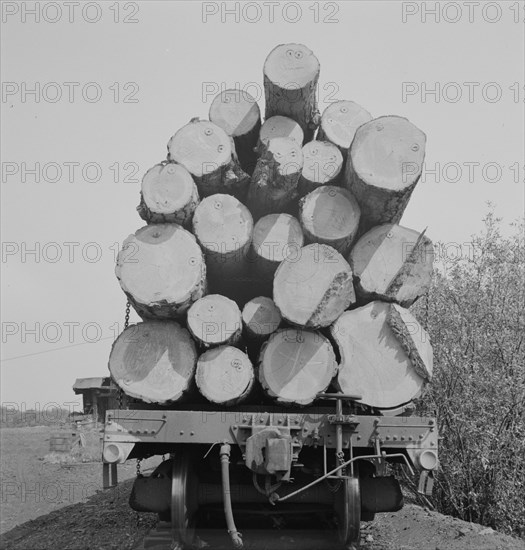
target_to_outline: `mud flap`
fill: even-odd
[[[391,476],[372,477],[366,476],[361,478],[361,509],[364,516],[382,512],[392,512],[400,510],[403,506],[404,502],[399,482],[395,477]]]

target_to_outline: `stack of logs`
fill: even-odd
[[[294,405],[309,405],[326,389],[361,395],[360,404],[378,409],[395,408],[416,398],[432,375],[432,350],[427,333],[406,308],[429,289],[433,259],[433,245],[423,233],[398,225],[421,173],[425,150],[425,134],[403,117],[389,116],[374,117],[354,101],[335,101],[319,116],[316,95],[320,66],[313,52],[299,43],[276,46],[264,63],[265,119],[262,124],[259,106],[249,94],[239,90],[224,90],[212,101],[208,120],[193,119],[169,139],[167,159],[152,167],[143,177],[138,213],[148,224],[126,239],[117,260],[116,275],[129,301],[144,321],[126,328],[113,345],[108,367],[115,382],[129,397],[166,406],[175,402],[209,402],[222,406],[273,401]]]

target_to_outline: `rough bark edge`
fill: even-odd
[[[431,381],[432,374],[420,355],[414,342],[413,337],[400,314],[397,308],[402,307],[395,304],[391,304],[388,311],[386,320],[389,327],[399,342],[409,359],[417,374],[426,381]],[[421,332],[420,334],[429,340],[429,335],[418,322],[418,327]]]
[[[310,400],[300,400],[302,401],[284,399],[275,393],[270,387],[266,381],[264,374],[263,360],[265,352],[273,336],[277,334],[275,331],[262,345],[258,358],[257,365],[257,374],[259,382],[266,395],[273,399],[278,403],[284,406],[297,406],[304,407],[310,405],[316,400],[316,395]],[[315,333],[316,336],[326,341],[329,345],[330,359],[330,363],[333,365],[332,376],[325,387],[317,391],[316,394],[324,392],[330,385],[338,373],[339,368],[334,350],[330,340],[320,333],[312,330],[302,329],[308,332]]]
[[[110,367],[110,362],[108,358],[108,371],[113,382],[124,392],[126,396],[139,400],[145,403],[153,403],[161,405],[164,405],[177,402],[192,388],[197,366],[198,354],[194,341],[190,337],[188,341],[194,353],[194,358],[191,375],[186,378],[187,385],[174,397],[170,399],[162,401],[147,399],[140,395],[133,392],[126,391],[125,387],[121,385],[113,373]],[[111,357],[114,348],[119,338],[125,332],[126,328],[113,343],[111,349],[109,357]],[[179,324],[180,329],[189,335],[189,331]],[[130,330],[139,323],[128,326]]]

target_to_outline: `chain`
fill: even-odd
[[[127,329],[129,325],[130,310],[130,306],[131,306],[129,299],[126,304],[125,312],[124,325],[124,329]],[[118,408],[120,411],[123,407],[124,393],[123,391],[119,386],[118,391]]]
[[[142,458],[138,458],[136,461],[136,477],[142,477],[141,470],[141,466]]]

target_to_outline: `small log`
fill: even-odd
[[[407,308],[419,297],[426,293],[430,285],[433,268],[434,252],[432,242],[422,233],[394,224],[385,224],[373,228],[362,236],[355,245],[350,255],[349,259],[355,279],[355,288],[359,298],[366,301],[379,300],[396,302]]]
[[[317,107],[316,90],[320,72],[320,65],[318,60],[311,50],[302,44],[291,43],[277,46],[270,53],[265,61],[263,70],[266,106],[266,119],[276,115],[282,115],[287,116],[295,120],[301,125],[307,141],[311,140],[319,122],[319,113]]]
[[[342,255],[346,256],[357,234],[360,216],[360,211],[356,200],[348,190],[330,185],[325,185],[311,192],[300,201],[300,219],[302,228],[306,238],[310,243],[317,242],[329,245],[339,251]]]
[[[299,197],[301,197],[323,185],[337,184],[343,167],[343,156],[338,148],[333,144],[327,141],[322,141],[314,140],[304,145],[302,150],[304,162],[298,186]]]
[[[303,247],[296,256],[290,256],[281,263],[275,274],[273,288],[274,301],[279,309],[283,318],[292,324],[309,328],[317,328],[329,326],[355,301],[351,268],[344,258],[332,247],[322,244],[315,243]]]
[[[337,364],[335,354],[329,340],[321,334],[313,331],[296,329],[284,329],[272,334],[268,341],[264,343],[260,353],[258,374],[259,380],[265,392],[280,403],[286,404],[309,405],[316,399],[317,394],[326,390],[337,371]]]
[[[236,89],[229,89],[222,92],[215,97],[211,105],[209,115],[210,121],[220,127],[229,135],[233,137],[239,161],[243,170],[251,175],[255,167],[257,160],[255,151],[261,127],[261,118],[259,108],[254,98],[246,92]]]
[[[206,291],[206,268],[203,254],[194,236],[177,224],[159,224],[143,227],[124,241],[122,249],[118,254],[115,272],[121,286],[137,313],[143,318],[176,319],[184,315],[193,302],[203,296]]]
[[[218,294],[210,294],[198,300],[192,305],[187,314],[187,325],[190,332],[197,342],[205,347],[209,347],[227,344],[232,345],[238,344],[242,333],[242,322],[241,313],[236,303],[228,298]]]
[[[322,115],[317,139],[329,141],[337,146],[345,159],[356,132],[359,127],[372,119],[371,114],[355,102],[344,100],[332,102],[325,110]]]
[[[410,197],[420,177],[424,161],[426,137],[424,133],[404,118],[396,116],[384,116],[366,123],[357,130],[349,151],[345,174],[345,185],[355,196],[361,209],[361,223],[360,232],[362,233],[374,226],[386,223],[398,223],[401,218]]]
[[[233,279],[241,277],[248,271],[248,266],[247,256],[252,238],[253,226],[253,219],[249,209],[233,196],[225,194],[215,194],[204,199],[196,209],[193,219],[193,231],[205,254],[208,272],[209,291],[224,294],[235,299],[236,285]]]
[[[271,334],[277,330],[282,320],[281,314],[272,299],[264,296],[259,296],[246,303],[242,311],[242,316],[243,324],[247,337],[254,340],[264,340]]]
[[[255,225],[253,235],[250,258],[252,262],[252,269],[262,281],[272,283],[275,272],[282,261],[290,255],[297,256],[304,243],[303,233],[300,224],[297,219],[288,214],[270,214],[261,218]]]
[[[199,201],[198,191],[196,185],[189,172],[181,165],[173,163],[158,164],[147,171],[142,180],[141,189],[141,201],[137,209],[140,217],[148,223],[176,223],[185,226],[189,224],[194,211]]]
[[[127,327],[114,342],[109,359],[109,370],[114,381],[128,396],[150,403],[165,404],[177,401],[190,388],[197,359],[196,347],[188,332],[177,323],[172,321],[147,321]]]
[[[242,402],[248,397],[253,387],[255,376],[254,368],[248,356],[240,350],[232,346],[220,346],[207,351],[198,358],[195,380],[197,387],[202,395],[210,402],[223,406],[231,406]]]
[[[430,380],[432,375],[432,349],[428,335],[409,311],[398,305],[375,301],[362,307],[343,313],[331,328],[331,334],[339,349],[341,359],[337,382],[340,390],[344,393],[355,393],[362,396],[361,403],[378,408],[392,408],[406,403],[419,396],[426,381]]]
[[[295,141],[302,147],[304,139],[304,134],[300,125],[292,119],[282,116],[273,116],[265,121],[261,128],[257,145],[257,152],[260,156],[264,152],[266,147],[271,139],[281,137],[293,139]]]
[[[303,160],[301,146],[290,138],[282,138],[271,139],[258,161],[252,177],[248,193],[247,204],[256,220],[267,214],[280,212],[292,202],[296,195],[297,184],[302,170]]]
[[[181,164],[189,171],[196,183],[201,197],[205,197],[217,193],[226,193],[235,195],[242,198],[245,194],[249,181],[249,176],[244,172],[235,158],[235,151],[232,138],[221,128],[212,122],[193,119],[189,123],[180,129],[170,140],[168,144],[168,160]]]

